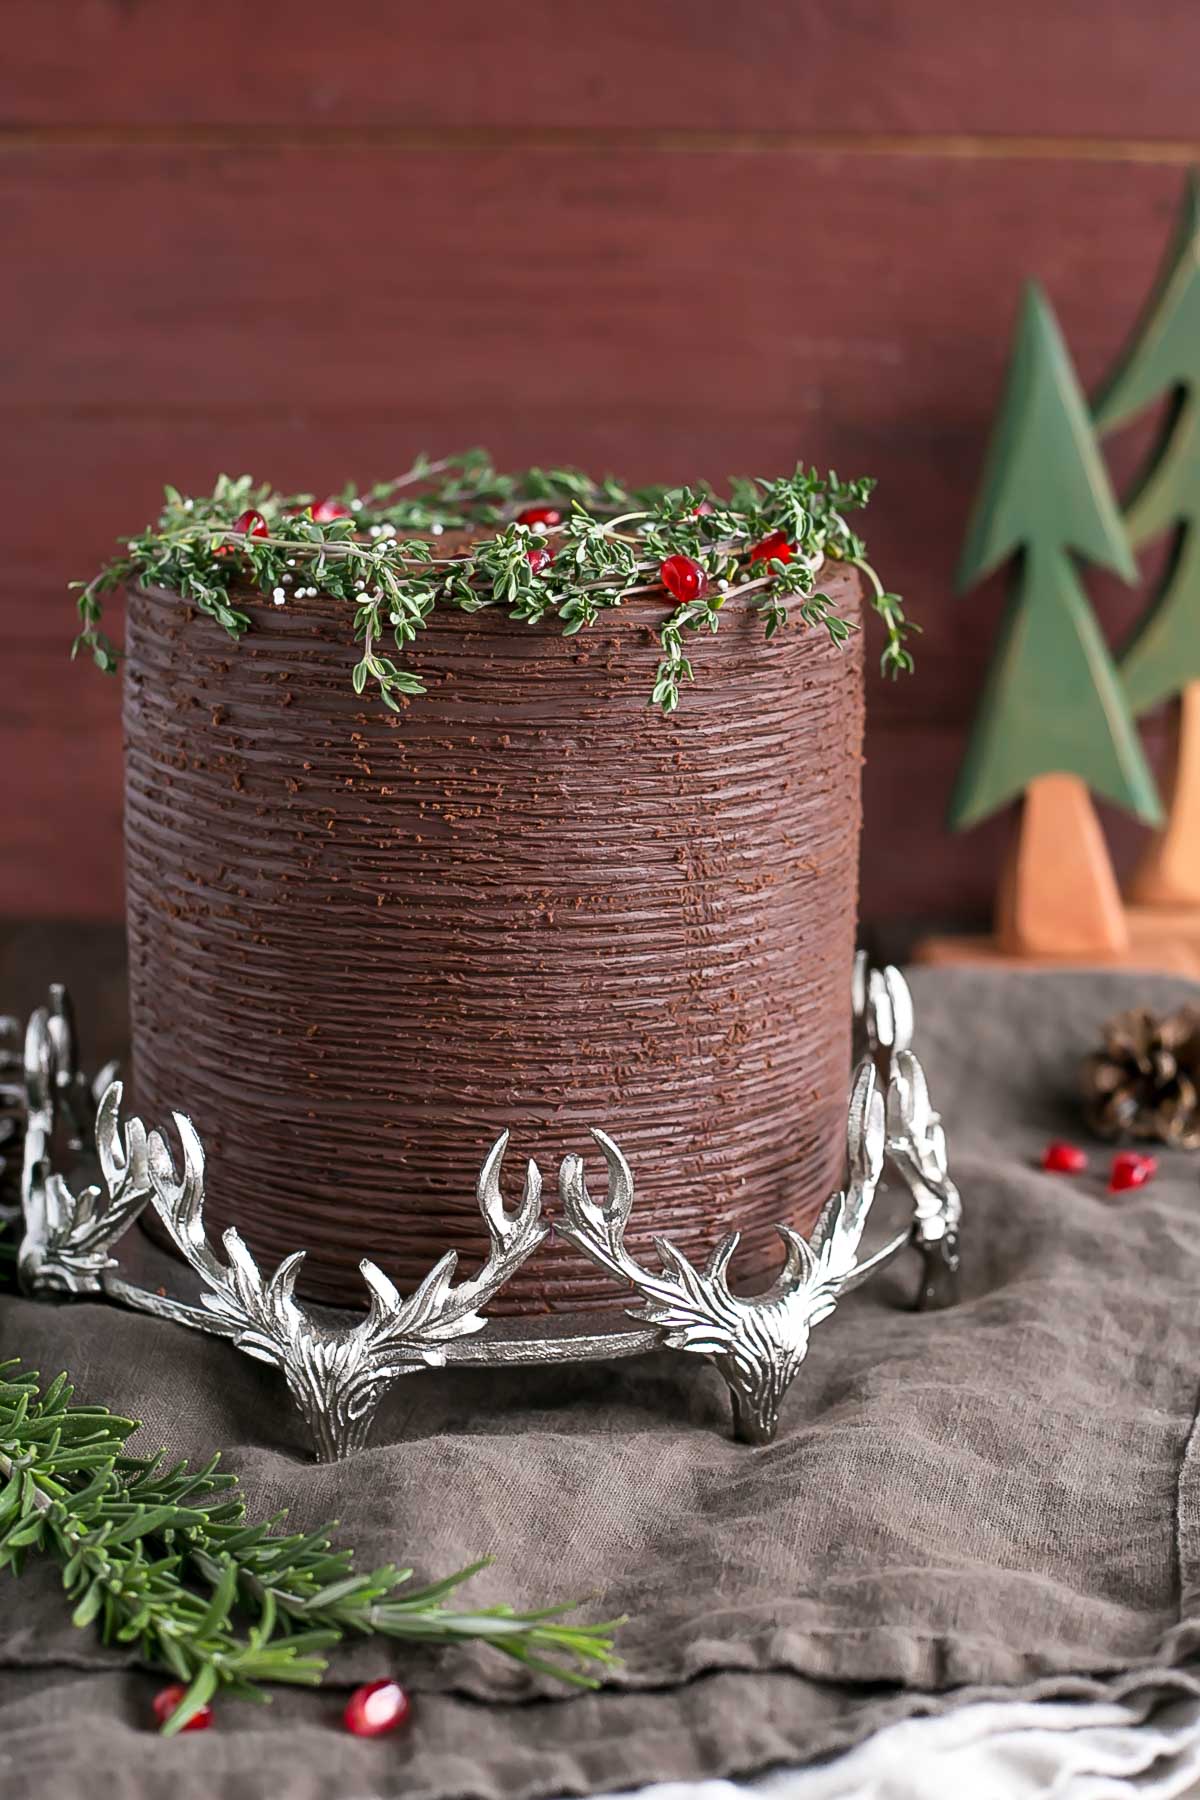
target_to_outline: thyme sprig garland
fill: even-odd
[[[0,1573],[18,1574],[30,1556],[47,1555],[60,1563],[76,1626],[98,1625],[104,1642],[134,1647],[140,1660],[175,1675],[186,1691],[163,1730],[174,1734],[221,1688],[243,1698],[266,1700],[265,1683],[318,1685],[328,1665],[325,1653],[347,1637],[369,1635],[435,1642],[479,1640],[532,1669],[584,1686],[597,1686],[593,1670],[613,1665],[612,1633],[621,1620],[593,1625],[563,1622],[573,1606],[523,1613],[501,1605],[456,1613],[445,1602],[487,1559],[422,1589],[407,1588],[413,1571],[386,1566],[361,1575],[354,1570],[352,1551],[335,1547],[326,1528],[302,1535],[282,1532],[283,1515],[250,1523],[236,1477],[218,1469],[216,1457],[199,1469],[128,1454],[127,1441],[138,1425],[99,1406],[75,1405],[65,1375],[41,1389],[35,1374],[0,1363]]]
[[[169,486],[158,525],[126,541],[126,552],[79,589],[80,628],[71,653],[88,650],[102,670],[115,670],[119,653],[101,628],[104,596],[131,579],[172,589],[237,638],[252,626],[235,593],[248,583],[281,605],[321,591],[348,603],[361,653],[351,678],[360,695],[371,683],[391,710],[424,690],[423,682],[384,646],[402,658],[437,606],[472,612],[499,606],[528,624],[555,615],[568,637],[596,623],[603,612],[632,597],[662,597],[666,610],[658,630],[661,652],[651,699],[667,714],[678,706],[683,682],[694,678],[686,643],[699,631],[717,632],[723,607],[739,602],[760,613],[767,638],[797,616],[841,645],[854,629],[817,585],[824,564],[845,562],[863,573],[886,634],[881,666],[891,675],[912,670],[907,636],[915,630],[898,595],[887,592],[844,514],[865,506],[875,483],[803,469],[775,480],[736,479],[723,499],[706,486],[634,489],[569,468],[501,474],[482,449],[435,461],[423,455],[402,476],[359,493],[351,486],[335,499],[351,516],[318,520],[312,495],[283,495],[248,478],[219,477],[211,497],[185,497]],[[675,554],[695,560],[708,580],[705,596],[673,605],[659,566]],[[439,555],[438,538],[460,529],[484,533],[457,555]],[[558,524],[522,524],[515,515],[538,503],[551,504],[563,514]],[[780,532],[791,554],[773,558],[755,550]],[[262,518],[264,534],[234,529],[235,521],[250,510]],[[545,568],[535,568],[530,551],[548,551]]]

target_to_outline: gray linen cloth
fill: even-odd
[[[1200,1382],[1200,1159],[1170,1153],[1147,1189],[1109,1196],[1100,1149],[1086,1178],[1044,1175],[1035,1160],[1050,1135],[1081,1135],[1074,1104],[1075,1069],[1107,1014],[1131,1003],[1166,1004],[1190,991],[1176,981],[1130,976],[916,972],[917,1039],[966,1203],[964,1302],[952,1313],[917,1316],[906,1310],[917,1269],[905,1259],[854,1295],[817,1331],[775,1445],[753,1450],[729,1441],[723,1386],[698,1359],[661,1355],[614,1367],[428,1374],[400,1383],[379,1421],[377,1445],[336,1469],[311,1465],[272,1376],[225,1345],[106,1308],[0,1301],[0,1355],[73,1374],[80,1393],[146,1420],[145,1443],[197,1458],[222,1445],[258,1510],[288,1507],[297,1526],[335,1519],[364,1562],[410,1561],[431,1578],[489,1551],[498,1560],[474,1585],[476,1598],[529,1605],[593,1594],[598,1615],[631,1614],[620,1639],[626,1663],[600,1693],[574,1696],[474,1648],[445,1653],[369,1641],[337,1656],[335,1685],[396,1671],[417,1696],[406,1735],[366,1744],[338,1730],[339,1694],[282,1693],[270,1709],[224,1702],[217,1729],[164,1744],[146,1729],[153,1681],[70,1626],[55,1573],[41,1568],[0,1587],[0,1793],[193,1799],[508,1796],[603,1792],[669,1779],[749,1773],[830,1753],[901,1717],[994,1693],[1111,1698],[1200,1691],[1184,1664],[1200,1638],[1200,1467],[1192,1437]]]
[[[875,1733],[846,1753],[803,1767],[773,1771],[744,1785],[724,1780],[659,1785],[642,1791],[636,1800],[1049,1800],[1200,1800],[1200,1702],[1191,1697],[1155,1707],[1144,1696],[1139,1700],[994,1700],[953,1707],[933,1716],[912,1716]]]

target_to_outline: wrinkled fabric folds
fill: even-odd
[[[1083,1138],[1075,1096],[1077,1066],[1108,1014],[1134,1004],[1170,1005],[1196,990],[1152,976],[916,972],[917,1040],[964,1199],[964,1301],[947,1314],[913,1314],[917,1259],[907,1256],[845,1301],[817,1331],[775,1444],[754,1450],[730,1441],[724,1388],[700,1360],[664,1354],[610,1367],[442,1372],[402,1380],[383,1408],[372,1447],[337,1468],[313,1466],[275,1376],[223,1344],[104,1307],[0,1300],[0,1355],[73,1376],[80,1394],[146,1420],[140,1443],[199,1459],[221,1444],[258,1512],[287,1507],[296,1526],[335,1519],[364,1564],[407,1561],[431,1578],[489,1552],[497,1559],[470,1589],[474,1599],[529,1606],[593,1595],[593,1617],[625,1612],[624,1665],[599,1694],[575,1695],[475,1647],[446,1653],[367,1641],[335,1657],[335,1685],[397,1671],[418,1696],[406,1738],[363,1745],[336,1730],[336,1695],[282,1694],[270,1710],[224,1703],[219,1730],[163,1745],[146,1730],[152,1681],[70,1626],[56,1572],[42,1567],[0,1586],[0,1789],[118,1797],[405,1795],[407,1799],[607,1792],[661,1780],[747,1774],[842,1749],[889,1722],[988,1694],[1114,1698],[1200,1691],[1184,1667],[1200,1636],[1200,1475],[1193,1434],[1200,1383],[1200,1158],[1168,1152],[1149,1187],[1111,1196],[1103,1147],[1078,1179],[1042,1173],[1037,1158],[1050,1136]],[[904,1211],[899,1192],[879,1201],[881,1235]]]

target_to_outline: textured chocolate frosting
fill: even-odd
[[[449,1246],[474,1259],[484,1242],[472,1192],[480,1162],[497,1133],[510,1126],[509,1194],[518,1192],[525,1156],[539,1161],[552,1210],[559,1158],[584,1151],[600,1192],[605,1176],[586,1127],[605,1126],[630,1158],[639,1191],[629,1243],[642,1256],[660,1231],[696,1258],[733,1225],[745,1234],[733,1272],[749,1284],[781,1259],[774,1221],[809,1222],[841,1172],[850,1047],[849,994],[856,905],[862,715],[862,638],[837,651],[820,631],[791,626],[766,643],[758,616],[730,610],[717,634],[695,640],[696,679],[669,720],[648,705],[662,606],[628,605],[574,639],[502,614],[437,611],[406,660],[430,685],[397,716],[350,687],[355,651],[345,605],[323,596],[275,608],[254,595],[239,599],[254,625],[238,646],[173,593],[130,592],[125,696],[128,907],[136,1093],[148,1121],[188,1111],[208,1148],[210,1227],[236,1223],[264,1264],[307,1247],[300,1291],[316,1299],[362,1304],[358,1259],[369,1254],[405,1289]],[[610,1280],[561,1243],[549,1243],[505,1289],[493,1311],[615,1303]],[[858,576],[839,566],[824,584],[846,617],[859,608]]]

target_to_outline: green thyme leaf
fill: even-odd
[[[312,495],[282,495],[248,477],[219,476],[211,496],[187,497],[167,486],[161,517],[81,589],[76,603],[80,622],[71,655],[87,650],[101,670],[115,670],[120,653],[100,629],[105,595],[130,581],[172,589],[236,639],[253,627],[237,596],[254,589],[282,607],[322,592],[352,608],[353,635],[365,648],[351,675],[357,695],[371,686],[390,709],[426,690],[416,675],[377,653],[385,635],[403,656],[439,606],[473,613],[496,606],[531,626],[553,616],[565,636],[577,635],[633,594],[663,604],[662,650],[651,699],[668,714],[679,705],[681,681],[692,678],[681,649],[684,633],[718,630],[720,609],[743,602],[760,614],[768,638],[795,617],[842,645],[853,628],[816,589],[821,568],[842,561],[861,571],[886,634],[881,665],[893,675],[913,668],[906,639],[914,630],[898,596],[886,591],[844,515],[866,506],[874,484],[798,467],[789,477],[732,480],[727,498],[702,486],[631,489],[610,475],[598,481],[580,470],[533,468],[512,476],[499,473],[485,450],[435,460],[422,453],[402,476],[359,493],[348,486],[333,507],[316,506]],[[683,609],[672,605],[658,570],[675,554],[689,557],[702,569],[709,593]],[[557,523],[525,524],[520,515],[532,502],[561,514]],[[267,535],[250,535],[234,527],[247,509],[262,515]],[[780,532],[790,554],[756,558],[755,547]],[[471,534],[466,548],[444,549],[438,541],[454,531]]]

